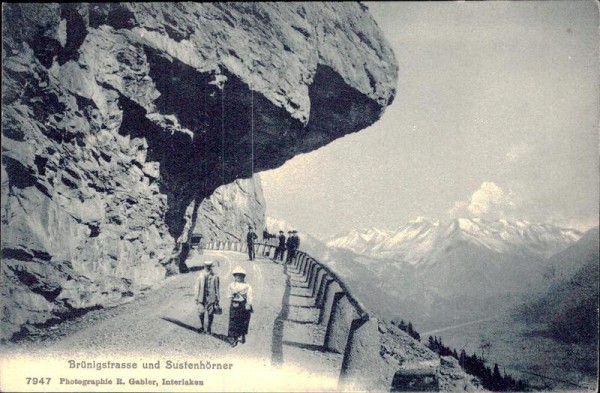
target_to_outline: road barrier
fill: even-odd
[[[370,316],[359,300],[355,298],[339,276],[328,267],[306,253],[301,251],[297,251],[288,266],[288,271],[300,277],[296,282],[298,287],[306,289],[308,295],[313,301],[312,306],[319,309],[319,313],[317,323],[326,328],[323,345],[324,350],[344,354],[338,383],[338,390],[376,390],[386,389],[381,375],[370,371],[381,361],[379,336],[377,319]],[[203,248],[209,250],[231,250],[241,252],[247,252],[247,244],[243,242],[232,242],[214,241],[205,244]],[[278,244],[260,243],[255,243],[256,254],[260,255],[268,253],[273,256]],[[287,251],[285,251],[283,261],[287,260]]]

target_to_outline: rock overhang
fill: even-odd
[[[106,3],[86,4],[6,5],[5,10],[4,45],[8,52],[3,69],[8,76],[27,73],[26,62],[35,58],[39,62],[31,71],[37,79],[20,81],[28,88],[34,119],[42,123],[41,131],[61,143],[69,142],[78,134],[98,133],[81,118],[81,113],[99,112],[98,128],[130,138],[145,138],[148,151],[143,160],[159,162],[162,192],[184,201],[168,208],[167,216],[176,216],[169,224],[175,237],[180,234],[182,212],[193,198],[208,196],[217,187],[240,178],[250,178],[254,172],[276,168],[295,155],[316,149],[340,137],[367,127],[378,120],[386,106],[394,100],[397,71],[394,55],[365,7],[358,3]],[[22,168],[7,161],[19,176],[34,162],[47,162],[49,157],[25,155]],[[8,158],[28,149],[18,148],[14,151],[9,148],[5,153]],[[10,91],[4,97],[14,104]],[[73,184],[66,175],[62,182]]]
[[[61,64],[73,59],[78,51],[85,56],[86,49],[81,47],[91,33],[104,32],[116,49],[119,40],[124,44],[151,48],[165,56],[179,61],[201,72],[213,72],[215,76],[226,72],[235,75],[247,86],[264,97],[276,106],[285,108],[290,116],[307,125],[311,108],[309,89],[320,65],[329,66],[348,85],[376,102],[384,109],[394,98],[398,68],[394,55],[365,6],[357,3],[211,3],[122,3],[114,4],[47,5],[42,13],[47,16],[31,17],[36,10],[31,7],[10,7],[8,14],[19,14],[27,20],[33,19],[33,24],[19,34],[5,30],[12,35],[10,42],[14,45],[20,39],[30,43],[42,63],[49,66],[56,60]],[[97,68],[95,74],[107,73],[107,63],[97,56],[107,47],[96,47],[92,43],[91,48],[100,64],[88,66]]]

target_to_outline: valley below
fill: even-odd
[[[517,380],[526,380],[534,390],[577,391],[596,391],[598,341],[591,332],[597,331],[597,309],[598,297],[598,237],[596,228],[584,233],[548,225],[503,221],[495,222],[476,219],[460,219],[446,224],[417,219],[393,231],[369,230],[356,230],[345,236],[339,236],[320,245],[310,238],[306,245],[338,272],[371,311],[396,323],[409,321],[427,346],[429,335],[441,338],[444,346],[486,359],[486,367],[492,368],[496,362],[502,374],[506,373]],[[560,336],[577,338],[559,341]]]
[[[493,368],[494,363],[498,363],[501,371],[511,375],[516,379],[526,379],[534,389],[547,390],[589,390],[594,392],[597,388],[596,375],[598,367],[597,356],[597,349],[588,344],[567,344],[547,337],[545,324],[522,322],[505,313],[495,317],[470,324],[466,323],[457,326],[421,333],[423,343],[427,341],[429,335],[441,337],[444,345],[456,349],[458,353],[463,348],[469,355],[476,353],[478,357],[482,354],[482,345],[487,342],[491,345],[484,349],[483,355],[488,365]]]

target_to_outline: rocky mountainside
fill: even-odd
[[[551,257],[548,261],[546,269],[544,273],[544,279],[547,286],[542,289],[546,290],[552,286],[569,280],[578,273],[587,261],[599,260],[599,227],[591,229],[584,233],[578,241],[564,250]]]
[[[265,225],[265,215],[266,203],[264,199],[260,177],[255,175],[252,179],[240,179],[228,185],[217,188],[210,197],[203,200],[197,212],[198,216],[195,220],[195,227],[192,232],[201,234],[205,241],[221,240],[232,241],[244,241],[248,226],[251,225],[259,234]]]
[[[544,281],[546,285],[535,298],[520,306],[517,314],[521,319],[531,322],[542,322],[548,324],[547,333],[554,338],[569,343],[583,343],[598,348],[598,329],[599,275],[599,232],[597,227],[590,230],[576,243],[567,249],[551,258],[544,276]]]
[[[397,66],[393,54],[365,7],[357,3],[155,3],[49,4],[3,4],[2,221],[3,297],[2,338],[9,337],[23,325],[48,323],[83,310],[118,303],[177,270],[190,233],[197,225],[211,237],[229,239],[236,219],[220,216],[232,210],[220,207],[219,198],[255,193],[248,184],[238,183],[208,202],[215,189],[260,171],[275,168],[297,154],[310,151],[348,133],[359,131],[376,121],[395,96]],[[246,219],[257,224],[262,220],[259,208]],[[216,220],[197,224],[197,219]]]

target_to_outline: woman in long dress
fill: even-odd
[[[240,343],[245,343],[245,337],[248,332],[248,329],[252,308],[253,297],[252,292],[252,288],[249,284],[245,282],[246,272],[244,269],[238,266],[233,271],[234,281],[228,286],[227,296],[231,299],[231,303],[229,315],[229,322],[228,335],[229,341],[232,347],[236,346]]]

